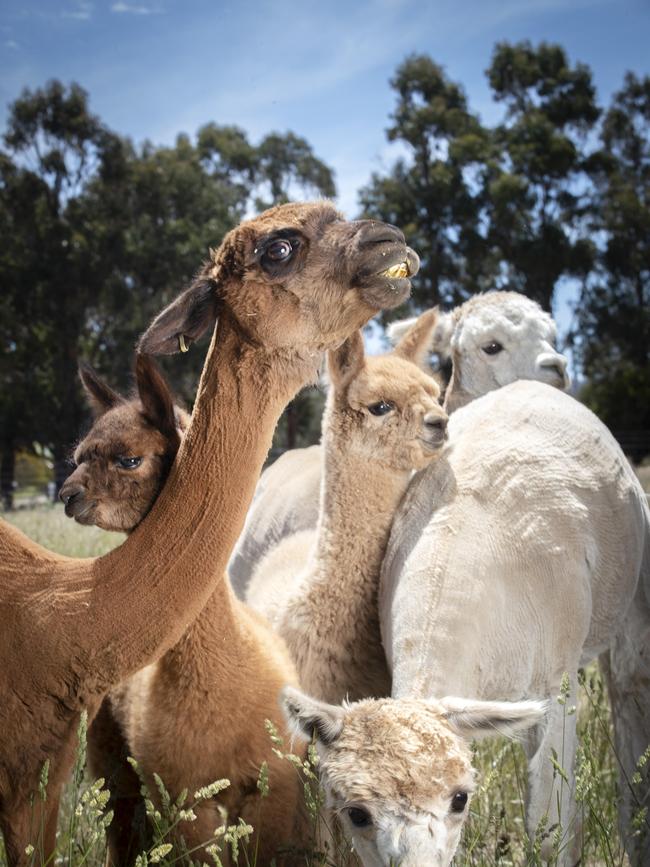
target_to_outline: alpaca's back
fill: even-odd
[[[263,615],[276,628],[285,612],[289,601],[297,593],[301,575],[312,551],[316,537],[316,529],[307,529],[296,532],[285,537],[262,558],[253,572],[247,591],[246,602],[256,611]]]
[[[394,679],[394,695],[468,693],[487,698],[493,691],[503,698],[534,693],[555,658],[577,656],[576,665],[604,649],[619,627],[634,594],[641,567],[648,508],[636,477],[614,438],[589,410],[561,392],[539,383],[518,382],[478,399],[450,417],[448,455],[418,475],[396,517],[384,565],[380,600],[383,636]]]
[[[274,547],[287,537],[305,530],[314,530],[318,520],[322,454],[320,445],[288,451],[262,473],[244,528],[228,564],[228,573],[235,592],[242,599],[247,598],[247,589],[258,566]]]

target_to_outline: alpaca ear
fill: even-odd
[[[112,408],[121,403],[125,403],[124,398],[108,386],[104,381],[100,379],[95,370],[88,364],[84,362],[80,362],[78,368],[79,375],[94,418],[98,418]]]
[[[469,740],[498,735],[509,735],[518,730],[528,728],[540,722],[547,712],[547,703],[540,701],[503,702],[470,700],[447,697],[440,702],[444,709],[447,721],[459,736]]]
[[[426,372],[430,372],[430,366],[427,361],[432,351],[432,342],[438,319],[438,307],[425,312],[415,319],[404,321],[410,323],[409,327],[403,330],[399,329],[393,329],[393,336],[399,331],[401,335],[393,350],[392,354],[405,359],[419,366]]]
[[[220,303],[216,289],[216,281],[209,277],[205,268],[187,289],[183,292],[158,315],[140,338],[136,347],[138,352],[154,355],[171,354],[187,350],[191,342],[197,340],[209,327],[214,326],[219,313]]]
[[[180,444],[180,438],[172,395],[166,382],[152,358],[137,352],[135,363],[136,380],[139,396],[143,409],[143,413],[148,422],[161,432],[176,449]]]
[[[293,733],[310,742],[315,736],[318,742],[326,746],[334,742],[340,734],[343,726],[344,712],[342,707],[325,703],[311,697],[292,687],[285,687],[281,693],[280,700],[281,706],[289,727]]]
[[[354,331],[337,349],[328,351],[328,365],[329,377],[334,386],[339,388],[348,384],[359,372],[363,366],[365,357],[363,339],[360,331]]]

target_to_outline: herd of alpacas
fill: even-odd
[[[187,850],[198,850],[218,827],[241,818],[255,827],[251,843],[258,867],[303,865],[313,831],[296,769],[274,752],[266,720],[299,752],[314,743],[325,800],[320,834],[335,864],[333,817],[365,867],[446,867],[453,859],[476,785],[470,746],[474,738],[521,731],[529,765],[526,822],[531,838],[542,828],[541,854],[567,867],[580,861],[580,814],[574,799],[575,720],[556,699],[561,690],[575,704],[579,667],[599,656],[607,677],[621,774],[621,829],[633,867],[650,863],[650,836],[629,834],[630,818],[648,798],[648,780],[632,785],[637,759],[650,742],[650,518],[644,492],[615,440],[592,413],[567,394],[566,359],[555,350],[555,325],[536,303],[514,292],[486,293],[445,314],[433,309],[390,328],[391,351],[367,357],[359,330],[373,315],[403,303],[420,262],[396,227],[376,221],[345,221],[329,202],[277,206],[231,231],[189,287],[156,317],[137,345],[135,396],[123,398],[84,365],[79,372],[95,421],[74,452],[77,467],[60,491],[66,513],[80,523],[128,533],[123,544],[102,558],[79,560],[53,554],[2,522],[0,534],[0,822],[10,867],[28,864],[27,844],[37,844],[45,862],[55,848],[59,796],[73,762],[80,714],[89,713],[88,753],[91,772],[108,780],[114,817],[108,831],[110,864],[127,867],[151,844],[137,775],[125,757],[133,756],[153,793],[153,773],[161,776],[173,798],[226,777],[231,785],[196,807],[196,819],[180,828]],[[328,384],[321,445],[287,452],[260,475],[280,413],[300,388],[316,379],[326,352]],[[178,407],[150,356],[183,351],[210,328],[213,332],[191,417]],[[452,362],[449,382],[431,372],[431,353]],[[49,762],[48,800],[32,799],[45,761]],[[271,793],[264,798],[257,779],[266,762]],[[562,827],[560,854],[552,832]]]

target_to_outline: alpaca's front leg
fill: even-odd
[[[37,795],[32,804],[28,803],[10,812],[10,818],[0,815],[0,829],[3,835],[8,867],[24,867],[33,863],[42,864],[53,864],[56,844],[56,835],[61,789],[60,785],[50,785],[47,790],[47,798],[44,803]],[[33,847],[34,854],[27,854],[32,851],[26,847]]]
[[[140,792],[140,781],[136,773],[127,761],[130,751],[121,727],[113,712],[110,697],[106,697],[88,731],[88,766],[93,779],[103,777],[111,796],[108,807],[115,813],[107,831],[111,867],[130,867],[138,854],[149,849],[152,842],[152,833],[145,812],[144,801]]]
[[[531,841],[541,833],[541,856],[543,860],[556,862],[559,867],[571,867],[579,861],[581,825],[575,806],[574,790],[575,786],[574,767],[577,743],[576,712],[569,713],[569,709],[576,705],[577,685],[577,668],[571,676],[569,693],[564,698],[564,705],[552,697],[547,719],[531,730],[525,743],[529,764],[526,820],[527,828]],[[555,767],[553,758],[555,754],[562,773]],[[560,689],[559,684],[557,690],[552,694],[559,695]],[[556,836],[559,831],[559,845]]]

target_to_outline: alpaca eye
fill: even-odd
[[[116,464],[121,468],[129,470],[139,467],[142,461],[142,457],[125,457],[121,456],[116,459]]]
[[[493,341],[488,344],[482,348],[485,353],[489,355],[495,355],[503,350],[503,346],[497,341]]]
[[[394,403],[387,401],[382,400],[374,404],[367,406],[370,413],[376,416],[381,416],[386,414],[390,412],[394,409]]]
[[[280,239],[272,242],[266,249],[265,256],[266,257],[273,262],[279,262],[286,261],[291,255],[293,251],[292,243],[285,239]]]
[[[367,810],[357,807],[349,807],[347,812],[351,822],[355,827],[366,827],[372,824],[372,820],[370,815]]]
[[[467,803],[468,799],[468,793],[460,791],[454,794],[451,801],[451,808],[452,812],[459,813],[463,812]]]

